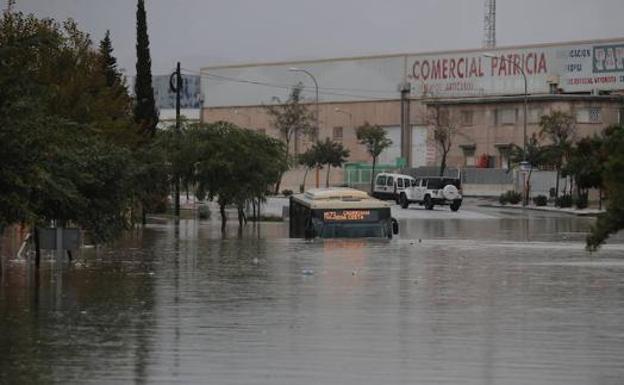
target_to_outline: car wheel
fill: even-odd
[[[434,206],[433,202],[430,196],[426,196],[424,201],[424,205],[427,210],[433,210]]]
[[[402,193],[400,196],[400,204],[403,209],[407,209],[409,205],[409,202],[406,196],[406,194]]]
[[[450,206],[451,211],[456,212],[458,211],[461,205],[461,202],[453,202]]]

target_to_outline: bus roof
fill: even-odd
[[[384,208],[389,207],[388,203],[371,197],[365,192],[350,188],[323,188],[319,189],[312,189],[302,194],[293,195],[292,199],[312,209],[340,209],[363,208]]]

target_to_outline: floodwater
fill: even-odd
[[[164,220],[150,225],[143,231],[132,233],[111,249],[84,249],[73,264],[44,262],[38,279],[23,260],[5,260],[0,289],[0,384],[9,384],[403,384],[624,384],[624,244],[620,237],[594,256],[584,252],[582,241],[592,219],[514,211],[465,208],[463,218],[439,211],[420,218],[416,207],[401,222],[402,235],[390,241],[306,241],[287,239],[287,224],[271,223],[248,227],[239,235],[234,225],[223,238],[218,223],[184,220],[177,226]]]

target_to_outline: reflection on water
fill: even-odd
[[[624,281],[623,244],[616,244],[591,257],[585,253],[581,242],[591,220],[569,217],[503,216],[485,220],[402,220],[401,238],[390,241],[334,240],[309,242],[288,238],[287,224],[250,225],[239,234],[233,226],[223,238],[217,223],[182,221],[179,226],[164,222],[130,234],[113,248],[84,250],[73,266],[44,262],[38,279],[24,261],[6,261],[0,293],[0,384],[156,383],[214,384],[527,384],[617,384],[624,378]]]

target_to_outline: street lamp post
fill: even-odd
[[[528,83],[526,74],[524,68],[520,64],[515,61],[511,60],[504,56],[498,56],[491,53],[484,53],[483,56],[490,58],[496,58],[509,63],[519,70],[523,77],[524,83],[524,95],[523,118],[523,161],[521,164],[521,168],[531,167],[528,165],[527,152],[527,120],[528,98]],[[524,186],[523,206],[526,206],[528,202],[528,191],[525,179]]]
[[[308,71],[304,69],[295,67],[290,67],[288,71],[297,72],[303,72],[311,78],[314,83],[315,87],[315,94],[316,116],[316,139],[319,140],[320,124],[320,120],[319,97],[319,90],[318,83],[314,75]],[[318,188],[320,183],[319,170],[317,167],[316,172],[316,187]],[[297,142],[297,133],[295,133],[295,146]]]

